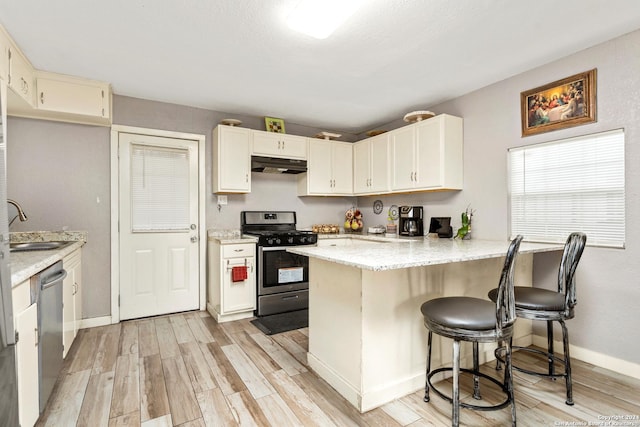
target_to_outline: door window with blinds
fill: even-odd
[[[589,245],[623,248],[625,243],[625,181],[624,130],[616,130],[607,132],[528,146],[509,149],[509,162],[510,188],[509,195],[511,236],[522,234],[526,241],[564,243],[571,232],[580,231],[586,233]]]
[[[133,232],[157,232],[188,231],[190,223],[189,212],[189,150],[131,144],[131,224]]]

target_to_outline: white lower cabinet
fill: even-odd
[[[39,417],[39,388],[38,355],[38,332],[37,305],[31,295],[30,279],[14,287],[12,291],[15,327],[18,335],[18,340],[16,344],[16,359],[18,382],[19,416],[20,425],[24,427],[34,425]]]
[[[217,240],[211,240],[208,246],[208,261],[207,276],[208,286],[207,308],[211,315],[215,317],[218,322],[228,321],[251,317],[256,306],[255,254],[256,248],[255,243],[244,243],[222,244]],[[243,280],[233,280],[234,267],[247,270],[247,277]]]
[[[66,357],[77,334],[82,317],[81,284],[81,249],[77,249],[63,259],[63,267],[67,272],[67,276],[63,282],[63,357]]]

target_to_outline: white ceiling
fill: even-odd
[[[298,0],[0,0],[0,21],[36,68],[111,82],[115,94],[198,107],[229,113],[285,118],[287,122],[319,127],[327,130],[357,133],[400,118],[409,111],[423,109],[640,28],[640,7],[637,0],[454,0],[370,0],[328,39],[318,40],[291,31],[284,23],[288,11]]]

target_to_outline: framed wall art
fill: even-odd
[[[269,117],[265,117],[265,124],[267,132],[285,133],[285,129],[284,120],[282,119]]]
[[[593,69],[520,93],[521,111],[522,137],[584,124],[596,121],[596,69]]]

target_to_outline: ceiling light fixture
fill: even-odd
[[[330,35],[356,11],[362,4],[365,0],[301,0],[296,7],[287,18],[287,23],[289,27],[295,30],[319,39],[325,39]]]

